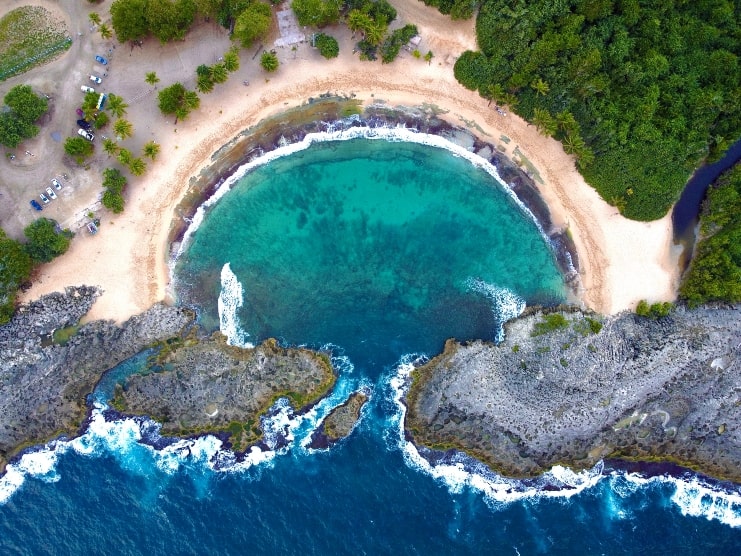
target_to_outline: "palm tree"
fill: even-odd
[[[133,128],[132,123],[124,119],[119,118],[114,122],[113,126],[113,130],[116,136],[117,136],[123,140],[133,135]]]
[[[99,28],[99,31],[103,39],[110,39],[112,35],[112,32],[110,28],[105,24],[101,24]]]
[[[211,77],[207,75],[202,75],[197,77],[196,87],[198,91],[204,94],[210,93],[214,88],[214,83]]]
[[[362,12],[357,9],[353,9],[348,15],[347,20],[347,24],[350,29],[353,33],[360,30],[364,30],[371,26],[373,22],[372,18],[367,14]]]
[[[365,40],[371,45],[376,46],[380,44],[384,37],[386,33],[387,29],[387,25],[382,22],[373,21],[369,26],[364,29]]]
[[[95,25],[99,25],[101,22],[100,16],[95,12],[91,12],[88,17],[89,17],[90,22]]]
[[[511,93],[504,93],[500,100],[502,104],[510,107],[510,109],[514,109],[517,105],[519,101],[515,95]]]
[[[485,92],[484,97],[489,99],[489,106],[493,100],[497,105],[504,96],[506,94],[503,87],[500,83],[494,83],[489,85],[485,88]]]
[[[120,118],[126,114],[126,110],[129,105],[125,103],[122,97],[112,93],[108,97],[108,109],[116,118]]]
[[[578,132],[579,127],[572,113],[568,111],[562,111],[556,115],[557,122],[560,129],[567,135],[574,132]]]
[[[209,76],[210,78],[211,72],[211,67],[205,64],[199,64],[201,65],[197,66],[196,71],[197,76]]]
[[[573,133],[568,133],[562,142],[563,147],[565,152],[569,154],[576,155],[576,153],[583,149],[587,147],[584,141],[578,133],[579,132],[571,132]]]
[[[556,120],[547,110],[535,107],[532,122],[540,132],[547,136],[552,136],[557,132],[558,124]]]
[[[106,153],[110,156],[115,155],[118,153],[119,148],[113,140],[109,139],[103,139],[103,148]]]
[[[136,176],[141,176],[146,170],[147,166],[142,158],[134,158],[129,162],[128,166],[131,173]]]
[[[270,72],[276,71],[279,67],[279,63],[278,59],[276,55],[268,51],[264,51],[261,57],[261,65],[265,71]]]
[[[121,148],[118,153],[117,158],[119,162],[123,165],[128,166],[133,158],[133,157],[130,151],[124,148]]]
[[[550,88],[547,82],[546,82],[541,78],[537,78],[531,83],[531,87],[540,95],[545,96],[548,92]]]
[[[424,57],[425,60],[428,61],[428,65],[431,64],[431,60],[433,59],[434,55],[432,51],[431,50],[427,52]]]
[[[224,54],[223,64],[228,72],[234,72],[238,70],[240,66],[239,58],[238,53],[235,49],[231,49],[231,50]]]
[[[154,161],[158,154],[160,150],[160,145],[153,141],[149,141],[144,145],[143,150],[143,154],[147,157]]]
[[[156,72],[147,72],[145,77],[145,81],[146,83],[155,87],[155,90],[157,84],[160,80],[157,75]]]
[[[175,111],[176,118],[175,120],[175,124],[177,124],[178,120],[182,120],[186,119],[189,113],[189,111],[186,107],[180,106]]]
[[[210,76],[214,83],[221,83],[225,82],[228,78],[228,71],[223,63],[217,63],[211,67]]]
[[[200,99],[195,91],[186,91],[184,95],[184,103],[189,111],[194,110],[198,108],[200,104]]]
[[[626,199],[622,196],[614,196],[610,199],[609,203],[617,208],[618,212],[622,214],[625,209],[627,205]]]

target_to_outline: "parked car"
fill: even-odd
[[[77,108],[76,110],[76,114],[81,118],[84,116],[84,112],[83,111],[81,108]]]
[[[44,204],[48,204],[50,202],[48,198],[42,193],[39,195],[41,199]]]
[[[90,80],[98,84],[102,83],[102,79],[100,77],[91,74],[89,77]]]
[[[93,141],[95,137],[92,133],[84,129],[80,128],[79,130],[78,128],[78,135],[79,135],[90,141]]]
[[[107,65],[108,63],[107,59],[99,55],[95,55],[95,60],[103,65]]]
[[[42,209],[42,207],[35,199],[30,201],[30,205],[37,211],[41,211]]]
[[[55,189],[60,190],[62,189],[62,184],[55,178],[54,177],[51,181],[51,182]]]
[[[78,119],[76,123],[80,127],[88,131],[92,129],[92,125],[90,123],[83,119]]]
[[[53,189],[51,187],[47,187],[46,190],[47,195],[52,199],[52,200],[57,198],[57,196]]]
[[[84,85],[81,86],[81,91],[87,93],[95,93],[95,89],[91,87]]]

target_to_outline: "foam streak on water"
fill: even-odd
[[[470,278],[465,282],[468,289],[482,294],[491,300],[493,310],[498,319],[498,328],[495,334],[496,343],[504,341],[504,331],[503,324],[512,319],[517,317],[524,311],[526,304],[525,300],[509,289],[487,283],[479,279]]]
[[[608,477],[608,494],[615,493],[621,498],[625,498],[639,490],[667,484],[676,488],[670,500],[676,504],[683,515],[702,516],[710,520],[717,520],[732,527],[741,527],[741,493],[730,492],[705,484],[696,477],[687,479],[674,477],[668,475],[646,478],[637,474],[612,472],[608,475],[603,474],[603,463],[598,463],[593,469],[577,473],[563,466],[555,466],[539,478],[535,485],[497,475],[482,465],[471,465],[470,459],[464,456],[458,462],[433,464],[423,457],[413,443],[406,440],[404,430],[404,420],[407,408],[402,401],[411,383],[410,376],[415,367],[425,362],[427,358],[411,355],[402,359],[390,381],[394,401],[398,410],[391,423],[396,425],[398,447],[403,453],[405,462],[411,467],[426,473],[445,484],[451,493],[460,493],[467,487],[480,492],[485,496],[488,504],[496,508],[499,504],[539,498],[561,498],[568,499],[588,489],[594,488]],[[610,513],[611,519],[623,519],[628,516],[619,504],[613,502]],[[537,484],[548,485],[548,490],[540,489]]]
[[[239,322],[238,310],[243,304],[244,289],[237,277],[232,271],[229,262],[222,267],[221,276],[221,290],[218,300],[218,311],[220,323],[220,330],[226,336],[228,345],[236,346],[246,348],[252,348],[255,346],[247,340],[249,334],[241,329]]]

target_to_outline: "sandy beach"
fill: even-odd
[[[143,177],[130,179],[125,210],[120,216],[100,211],[102,224],[97,236],[79,232],[66,255],[40,268],[32,288],[22,295],[24,303],[68,285],[98,285],[105,291],[86,319],[110,319],[119,322],[168,297],[168,236],[178,204],[189,188],[189,180],[210,164],[212,154],[246,128],[325,92],[354,97],[366,104],[382,101],[391,106],[434,105],[446,112],[441,117],[454,125],[465,127],[485,141],[504,145],[509,156],[528,159],[543,180],[538,186],[551,211],[554,226],[567,228],[577,248],[582,284],[581,298],[587,307],[606,314],[634,308],[640,298],[653,302],[674,299],[678,281],[678,249],[673,246],[670,215],[651,223],[630,222],[600,198],[578,173],[572,160],[555,140],[540,135],[537,130],[513,114],[501,115],[481,97],[457,84],[453,75],[453,62],[464,50],[475,47],[473,22],[455,22],[414,0],[394,0],[401,24],[415,22],[423,39],[419,50],[435,54],[430,64],[404,51],[392,64],[359,61],[349,31],[342,26],[325,30],[340,41],[340,57],[327,61],[306,43],[292,48],[276,48],[282,66],[275,74],[265,74],[253,56],[255,48],[240,51],[242,68],[210,94],[201,96],[201,106],[185,121],[174,124],[174,117],[164,117],[157,108],[156,91],[142,82],[144,71],[157,71],[163,87],[179,80],[193,89],[195,64],[180,77],[159,68],[168,50],[150,39],[141,49],[119,45],[111,68],[121,76],[137,74],[137,83],[119,91],[130,104],[127,117],[133,124],[137,145],[154,138],[161,146],[160,155]],[[225,31],[211,24],[200,33],[210,33],[223,53],[230,45]],[[73,225],[87,206],[95,203],[95,198],[80,199],[74,218],[62,224]],[[197,46],[188,35],[177,54],[182,59],[186,50],[197,57]],[[110,2],[106,2],[97,11],[105,13]],[[102,154],[101,169],[109,165]]]

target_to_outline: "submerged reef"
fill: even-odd
[[[104,371],[139,352],[145,347],[179,334],[193,321],[194,315],[190,310],[157,304],[142,314],[132,318],[120,327],[110,321],[97,321],[82,325],[78,323],[101,293],[97,287],[67,287],[64,293],[52,293],[20,308],[10,322],[0,328],[0,469],[1,473],[10,459],[24,448],[41,443],[61,435],[73,435],[78,432],[88,412],[86,397],[93,389]]]
[[[323,353],[300,348],[284,348],[271,339],[254,348],[241,348],[228,345],[223,335],[217,332],[210,339],[188,339],[168,349],[150,363],[144,374],[130,375],[123,387],[118,387],[112,405],[119,411],[129,415],[147,415],[162,424],[162,433],[171,436],[210,433],[228,433],[233,448],[239,452],[259,441],[262,433],[258,421],[278,398],[286,397],[298,411],[311,406],[327,394],[334,384],[335,376],[328,356]]]
[[[438,450],[461,450],[506,475],[521,477],[538,475],[558,463],[574,468],[590,468],[603,458],[672,462],[719,478],[741,481],[741,312],[738,306],[729,308],[677,309],[665,318],[653,319],[626,313],[607,318],[571,309],[547,314],[537,311],[507,323],[505,341],[497,346],[479,341],[463,344],[448,340],[444,353],[414,370],[407,400],[405,428],[415,443]]]

